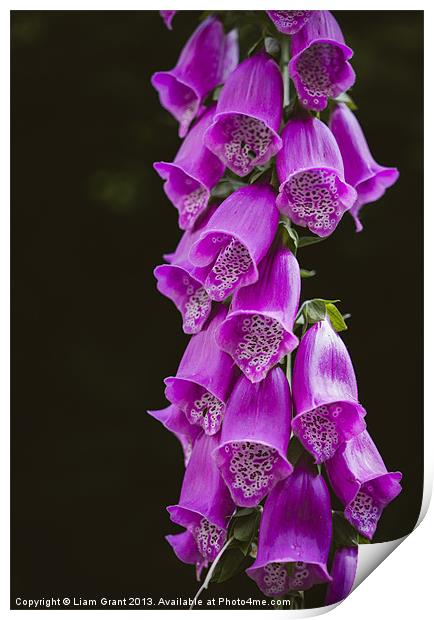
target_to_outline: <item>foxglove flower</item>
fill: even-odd
[[[209,296],[216,301],[222,301],[242,286],[246,286],[258,280],[258,265],[267,252],[274,238],[278,224],[278,212],[275,205],[275,194],[269,185],[249,185],[239,189],[228,197],[220,206],[200,233],[200,237],[192,246],[189,256],[192,263],[199,267],[210,266],[204,285]]]
[[[236,30],[225,35],[222,24],[215,18],[210,17],[200,24],[185,45],[174,69],[155,73],[150,81],[159,94],[161,105],[172,114],[179,123],[179,136],[184,137],[187,133],[190,123],[199,113],[206,94],[225,80],[238,64],[238,43]]]
[[[365,537],[372,539],[383,510],[401,491],[400,481],[403,475],[399,472],[389,473],[369,433],[365,431],[341,446],[331,460],[326,465],[328,475],[332,487],[337,496],[345,506],[344,515],[349,522]]]
[[[339,146],[343,159],[346,181],[352,185],[357,191],[357,199],[350,211],[355,221],[357,232],[361,231],[363,227],[359,218],[359,211],[365,204],[374,202],[383,196],[386,190],[396,182],[399,176],[398,169],[391,167],[385,167],[376,163],[372,156],[361,127],[352,111],[344,104],[338,104],[330,118],[330,127]]]
[[[364,430],[366,426],[363,418],[366,414],[364,408],[359,404],[356,379],[350,357],[343,342],[326,319],[313,325],[302,338],[295,360],[293,375],[293,396],[296,414],[293,421],[293,430],[303,445],[315,458],[318,464],[332,457],[341,443],[350,439]]]
[[[327,582],[331,579],[327,570],[327,561],[332,535],[332,517],[329,493],[325,481],[306,456],[300,459],[291,475],[276,485],[266,500],[260,526],[258,550],[255,562],[246,572],[257,584],[264,594],[271,597],[282,596],[290,590],[307,590],[316,583]]]
[[[300,293],[300,274],[298,262],[291,252],[276,241],[272,246],[267,256],[260,263],[258,281],[235,292],[227,318],[221,325],[217,333],[217,343],[225,351],[230,354],[239,367],[252,382],[262,381],[271,367],[277,363],[298,345],[298,339],[292,331],[298,308]]]
[[[274,24],[277,30],[288,35],[294,35],[307,23],[315,11],[309,10],[277,10],[273,11],[265,11]]]
[[[214,456],[234,501],[237,506],[252,507],[257,505],[279,481],[292,473],[292,467],[286,459],[286,455],[290,434],[292,405],[288,383],[282,370],[276,366],[261,383],[253,384],[242,375],[232,393],[228,404],[219,447]]]
[[[222,320],[226,317],[226,309],[220,305],[204,330],[192,337],[187,346],[179,366],[176,377],[170,377],[165,379],[166,388],[165,393],[168,400],[184,411],[189,422],[202,427],[206,434],[213,435],[219,431],[224,416],[226,403],[235,377],[231,358],[218,347],[215,341],[215,333]]]
[[[208,268],[195,267],[188,258],[191,246],[198,238],[203,227],[208,222],[218,205],[213,203],[197,223],[194,229],[186,231],[182,237],[175,252],[164,256],[169,263],[157,266],[153,272],[157,280],[157,289],[164,295],[172,300],[182,315],[184,332],[188,334],[198,333],[204,325],[210,314],[212,301],[203,285],[208,273]]]
[[[193,564],[196,568],[196,574],[197,580],[199,580],[202,569],[206,567],[208,563],[201,554],[193,534],[188,530],[174,535],[167,535],[165,538],[172,548],[174,552],[180,561],[187,564]]]
[[[335,19],[329,11],[315,11],[304,27],[293,36],[291,50],[292,56],[289,66],[289,73],[295,84],[298,96],[306,108],[318,111],[326,109],[328,97],[334,98],[351,87],[355,81],[355,73],[348,61],[353,56],[353,51],[345,43],[343,35],[339,26]]]
[[[227,537],[227,526],[235,507],[233,503],[228,490],[212,457],[212,452],[218,447],[218,438],[202,434],[197,440],[193,449],[190,461],[187,467],[182,485],[179,503],[167,508],[172,521],[186,528],[195,539],[198,550],[206,562],[213,561],[221,549]]]
[[[188,422],[185,415],[180,409],[173,405],[170,405],[162,410],[147,411],[150,415],[162,423],[164,427],[175,435],[181,444],[184,454],[184,458],[185,466],[187,466],[189,461],[194,443],[200,432],[200,428],[192,425]]]
[[[159,12],[166,26],[169,30],[172,30],[172,21],[177,11],[175,10],[160,10]]]
[[[331,605],[339,602],[343,600],[350,594],[354,581],[356,573],[358,556],[358,546],[350,546],[348,547],[341,547],[336,550],[331,571],[332,582],[328,585],[325,600],[325,605]]]
[[[203,137],[206,130],[211,124],[216,107],[214,104],[204,113],[185,138],[173,162],[154,162],[154,168],[165,181],[164,190],[169,199],[179,212],[179,227],[184,230],[192,228],[199,217],[206,209],[212,189],[222,176],[224,172],[224,165],[203,143]]]
[[[289,120],[282,133],[283,147],[276,157],[277,174],[280,183],[277,207],[297,225],[308,227],[310,231],[321,237],[329,236],[336,228],[345,211],[352,207],[357,197],[356,190],[345,182],[343,162],[336,140],[327,126],[318,119],[310,117]]]
[[[214,122],[205,134],[205,143],[209,149],[215,153],[230,170],[242,177],[250,173],[254,167],[264,164],[281,149],[281,140],[278,134],[282,113],[283,84],[279,68],[275,61],[263,51],[242,62],[234,72],[230,75],[219,96]]]

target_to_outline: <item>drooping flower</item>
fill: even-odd
[[[155,72],[150,81],[159,94],[161,105],[172,114],[179,123],[179,136],[184,137],[188,130],[190,123],[199,114],[204,99],[208,92],[224,81],[237,65],[239,56],[238,43],[236,31],[232,31],[226,36],[222,25],[216,18],[210,17],[199,25],[184,47],[176,65],[172,70]]]
[[[172,21],[177,11],[175,10],[160,10],[159,12],[166,26],[169,30],[172,30]]]
[[[353,51],[345,43],[343,35],[337,22],[330,11],[315,11],[304,27],[293,36],[291,49],[292,57],[289,66],[289,73],[294,82],[298,96],[305,107],[313,110],[320,111],[326,108],[328,97],[334,98],[351,87],[355,81],[355,73],[348,61],[353,56]]]
[[[167,507],[172,521],[184,527],[193,535],[200,553],[206,562],[213,561],[222,547],[227,537],[227,527],[231,516],[235,508],[227,488],[212,457],[212,452],[218,447],[218,438],[202,434],[196,441],[183,480],[179,503]]]
[[[208,274],[205,280],[204,287],[211,299],[221,302],[242,286],[246,286],[258,280],[258,265],[267,252],[274,238],[278,224],[278,213],[275,203],[275,194],[269,185],[250,185],[238,189],[223,202],[201,231],[199,239],[192,245],[189,256],[192,263],[199,267],[209,266]]]
[[[343,600],[348,596],[352,589],[356,573],[358,556],[358,546],[350,546],[348,547],[341,547],[337,549],[334,555],[331,573],[332,581],[327,588],[325,601],[325,605],[331,605],[339,602]]]
[[[383,510],[401,491],[400,481],[403,475],[399,472],[388,472],[380,454],[368,432],[364,431],[341,446],[333,457],[326,465],[328,475],[332,487],[337,496],[345,506],[344,516],[363,536],[372,539]]]
[[[292,406],[288,383],[282,370],[276,366],[261,383],[253,384],[242,375],[237,382],[229,400],[219,446],[214,455],[223,477],[237,506],[252,507],[257,505],[279,481],[291,474],[293,468],[287,460],[286,456],[290,435]]]
[[[279,68],[275,61],[263,51],[245,59],[229,77],[220,94],[213,123],[205,135],[205,143],[209,149],[215,153],[230,170],[242,177],[250,173],[254,167],[264,164],[280,150],[282,144],[278,133],[282,115],[283,84]]]
[[[272,246],[268,254],[260,263],[258,280],[249,286],[245,286],[235,292],[228,315],[217,332],[217,343],[225,351],[230,354],[239,367],[252,382],[262,381],[271,367],[278,363],[282,357],[294,349],[298,344],[298,339],[292,331],[298,308],[300,293],[300,274],[298,262],[292,253],[277,241]]]
[[[350,211],[355,221],[357,233],[363,228],[359,218],[359,211],[365,204],[373,202],[382,197],[386,190],[396,182],[399,176],[397,168],[384,166],[377,164],[372,155],[361,127],[355,115],[345,104],[338,104],[332,113],[330,119],[330,128],[334,135],[339,146],[343,159],[346,181],[352,185],[357,191],[357,199]]]
[[[321,237],[329,236],[336,228],[345,211],[352,208],[358,194],[345,180],[343,162],[337,143],[330,129],[318,119],[305,116],[301,118],[295,118],[287,123],[282,133],[283,147],[276,157],[276,167],[280,186],[276,206],[297,225],[308,227],[310,231]]]
[[[207,562],[199,551],[199,549],[193,534],[188,530],[174,535],[168,535],[165,537],[180,561],[187,564],[192,564],[196,566],[196,576],[199,581],[202,569],[207,566]]]
[[[179,212],[179,227],[184,230],[192,228],[199,217],[207,207],[212,189],[222,176],[224,172],[224,165],[203,143],[203,135],[212,122],[216,107],[214,104],[205,112],[189,132],[182,144],[173,162],[154,162],[154,168],[165,181],[164,190],[169,199]]]
[[[202,427],[206,434],[213,435],[219,431],[222,423],[231,387],[236,376],[231,358],[218,347],[215,341],[215,333],[222,320],[226,317],[226,310],[225,306],[219,306],[216,310],[205,329],[191,338],[184,353],[175,377],[170,377],[165,379],[166,388],[165,395],[170,402],[184,411],[189,422]]]
[[[188,422],[184,413],[177,407],[173,405],[170,405],[163,409],[159,410],[147,411],[150,415],[162,423],[164,427],[175,435],[181,444],[184,454],[184,458],[185,466],[187,466],[190,458],[194,443],[200,432],[200,428],[192,425]]]
[[[260,526],[258,550],[255,563],[245,571],[253,579],[264,594],[268,596],[282,596],[290,590],[307,590],[316,583],[327,582],[331,579],[327,570],[327,561],[332,535],[332,517],[329,493],[325,482],[307,455],[300,459],[291,475],[278,483],[270,493],[266,501]]]
[[[265,11],[274,24],[277,30],[288,35],[293,35],[305,26],[315,11],[309,10],[277,10],[273,11]]]
[[[210,315],[212,302],[203,285],[208,273],[208,268],[195,267],[189,260],[189,252],[192,245],[198,238],[202,229],[206,224],[218,206],[218,204],[212,204],[207,210],[203,216],[199,218],[194,229],[186,231],[183,235],[174,253],[165,255],[169,263],[157,266],[153,272],[157,280],[157,287],[160,292],[172,300],[182,315],[183,323],[183,331],[188,334],[196,334],[201,330]]]
[[[315,458],[317,463],[325,461],[334,455],[339,445],[362,432],[366,426],[363,418],[366,414],[364,408],[359,404],[356,378],[349,354],[343,342],[326,319],[317,323],[310,328],[303,337],[296,355],[293,374],[293,397],[296,414],[292,423],[293,430],[303,445]]]

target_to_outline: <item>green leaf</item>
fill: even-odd
[[[243,570],[245,564],[247,564],[246,557],[238,547],[237,545],[232,546],[232,543],[225,552],[218,563],[211,579],[211,582],[221,583],[229,579]]]
[[[339,103],[344,103],[348,106],[350,110],[355,111],[358,109],[357,105],[347,92],[343,92],[345,93],[342,93],[337,97],[333,100]]]
[[[339,511],[334,511],[332,516],[333,518],[333,544],[335,549],[342,547],[357,546],[358,544],[358,537],[359,535],[357,531],[345,518],[343,513]]]
[[[299,238],[297,231],[291,226],[289,220],[280,220],[280,224],[285,232],[286,233],[284,241],[285,245],[289,248],[295,256],[297,251],[298,246]]]
[[[256,509],[254,508],[239,508],[233,518],[235,519],[236,518],[247,516],[252,514],[256,512]]]
[[[301,268],[300,269],[300,274],[301,278],[310,278],[315,276],[316,275],[316,271],[314,270],[308,270]]]
[[[344,318],[336,306],[332,303],[326,303],[326,309],[332,325],[336,332],[347,330],[348,328],[345,322]]]
[[[304,312],[307,323],[314,324],[325,319],[326,315],[326,305],[324,301],[320,299],[316,299],[306,302]]]
[[[322,242],[325,238],[321,237],[305,236],[299,238],[298,248],[299,246],[299,248],[304,247],[305,247],[316,244]]]

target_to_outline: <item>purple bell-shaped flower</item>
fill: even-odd
[[[216,301],[223,301],[239,288],[256,282],[258,278],[258,265],[267,252],[274,238],[278,224],[278,213],[275,203],[275,194],[269,185],[250,185],[238,189],[223,202],[201,231],[199,239],[192,245],[189,256],[191,262],[198,267],[210,266],[204,285],[209,296]]]
[[[345,182],[343,161],[336,141],[330,129],[318,119],[307,116],[292,119],[286,125],[282,133],[283,147],[276,157],[276,167],[280,186],[277,201],[278,208],[296,224],[305,227],[318,236],[325,237],[331,234],[336,228],[345,211],[351,208],[356,200],[357,194],[354,188]]]
[[[165,181],[164,190],[169,199],[179,212],[179,227],[184,230],[191,229],[199,217],[207,207],[212,189],[223,175],[224,165],[203,143],[203,137],[206,130],[211,124],[216,107],[214,104],[206,111],[192,128],[184,140],[173,162],[154,162],[154,168]]]
[[[175,10],[160,10],[159,12],[164,22],[164,23],[169,30],[172,30],[172,21],[177,11]]]
[[[187,133],[190,123],[200,113],[204,98],[209,92],[219,84],[223,83],[238,64],[239,54],[237,35],[235,30],[225,35],[222,24],[216,18],[210,17],[199,25],[185,45],[181,53],[176,66],[172,70],[154,73],[151,79],[152,84],[159,94],[161,105],[170,112],[179,123],[179,137],[184,137]]]
[[[218,206],[218,204],[212,204],[200,219],[193,230],[189,230],[184,233],[174,253],[164,256],[170,263],[157,266],[153,272],[157,280],[157,287],[160,293],[172,300],[182,315],[183,323],[183,331],[188,334],[195,334],[201,331],[211,312],[212,301],[204,287],[204,283],[209,269],[194,266],[189,259],[189,252],[192,245],[199,237],[202,229],[206,224]]]
[[[190,530],[184,530],[186,531],[173,535],[167,535],[165,538],[172,548],[174,552],[180,561],[187,564],[192,564],[196,566],[196,574],[197,580],[199,580],[202,569],[207,566],[208,562],[200,552],[194,537]]]
[[[298,308],[300,293],[300,272],[298,263],[294,255],[277,240],[259,266],[259,277],[256,283],[241,288],[235,292],[228,315],[221,325],[217,333],[217,343],[225,351],[231,355],[237,365],[252,382],[262,381],[269,370],[298,345],[298,339],[293,333],[293,327]]]
[[[218,447],[218,438],[202,434],[196,441],[184,477],[181,490],[180,499],[177,505],[167,506],[172,521],[184,527],[193,535],[200,553],[205,561],[213,561],[221,549],[227,537],[227,527],[231,516],[235,508],[228,490],[212,457],[212,452]]]
[[[343,161],[346,181],[356,189],[358,198],[350,210],[356,224],[356,229],[359,233],[363,228],[359,218],[360,209],[366,204],[374,202],[383,196],[387,189],[397,181],[399,174],[397,168],[379,165],[373,158],[361,127],[355,115],[345,104],[339,104],[331,114],[329,125],[339,146]]]
[[[306,590],[318,583],[329,582],[331,578],[327,570],[327,562],[332,536],[332,516],[329,493],[325,482],[309,457],[304,456],[298,462],[292,474],[275,486],[266,500],[260,526],[258,550],[255,563],[245,571],[253,579],[264,594],[271,597],[283,596],[290,590]]]
[[[343,600],[348,596],[352,589],[356,573],[358,556],[358,546],[350,546],[348,547],[341,547],[337,549],[334,555],[331,573],[332,581],[327,588],[325,601],[325,605],[331,605],[339,602]]]
[[[250,173],[254,167],[264,164],[280,150],[282,144],[278,133],[282,116],[283,83],[279,68],[275,61],[263,51],[244,60],[228,78],[219,96],[214,122],[205,134],[205,143],[209,149],[217,155],[225,165],[236,174],[242,177]]]
[[[339,445],[357,435],[365,429],[366,425],[364,421],[365,411],[358,401],[357,381],[349,354],[343,342],[326,319],[317,323],[310,328],[303,337],[296,355],[293,374],[293,395],[295,411],[292,428],[302,444],[315,458],[317,463],[325,461],[334,455]]]
[[[353,51],[345,43],[343,35],[337,22],[330,12],[321,10],[314,12],[304,27],[293,36],[291,49],[292,57],[289,66],[289,73],[294,82],[298,96],[304,107],[318,111],[325,109],[329,98],[334,98],[351,87],[355,81],[355,73],[348,61],[353,56]]]
[[[247,507],[256,506],[280,480],[291,474],[292,468],[286,457],[290,435],[292,407],[289,386],[283,371],[276,366],[261,383],[253,384],[242,375],[237,382],[229,400],[218,449],[214,455],[221,472],[236,505]]]
[[[383,510],[401,491],[400,481],[403,475],[399,472],[388,472],[379,452],[368,432],[365,431],[339,447],[335,455],[325,464],[331,485],[335,493],[345,506],[344,515],[349,522],[365,537],[372,539]]]
[[[165,379],[166,388],[165,395],[170,402],[184,411],[189,422],[201,426],[206,434],[213,435],[219,431],[223,420],[226,405],[236,374],[231,358],[218,347],[215,341],[215,333],[222,320],[226,317],[226,310],[225,306],[219,306],[216,310],[205,329],[191,338],[184,353],[175,377],[169,377]]]

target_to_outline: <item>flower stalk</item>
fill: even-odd
[[[354,112],[354,104],[347,92],[356,79],[350,60],[353,55],[334,16],[328,11],[316,11],[208,12],[185,46],[174,69],[155,73],[152,80],[162,104],[178,122],[183,143],[172,162],[172,154],[154,166],[165,182],[164,191],[179,213],[179,226],[185,231],[178,246],[155,271],[159,291],[171,300],[181,314],[184,333],[192,335],[175,376],[165,379],[169,408],[149,413],[178,437],[183,447],[186,467],[178,504],[167,507],[172,520],[186,530],[167,538],[178,558],[200,570],[212,563],[191,605],[192,609],[219,567],[219,582],[243,570],[265,595],[276,599],[291,598],[291,609],[309,608],[309,589],[317,583],[327,584],[326,605],[342,599],[351,591],[357,562],[357,543],[371,540],[383,510],[401,492],[401,472],[389,472],[368,432],[350,353],[338,333],[348,328],[334,300],[318,298],[300,301],[301,278],[316,274],[298,267],[297,251],[331,236],[348,211],[361,231],[360,209],[377,200],[398,180],[398,169],[376,164]],[[332,488],[342,505],[337,527],[329,498]],[[174,11],[161,15],[171,29]],[[239,44],[249,54],[239,60]]]

